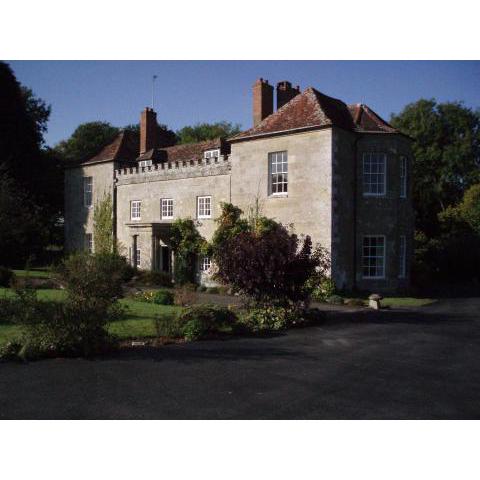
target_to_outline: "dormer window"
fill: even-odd
[[[206,160],[217,159],[218,159],[220,155],[220,151],[219,149],[216,149],[212,150],[208,150],[204,152],[204,157]]]
[[[143,161],[139,161],[139,167],[145,167],[152,166],[152,160],[145,160]]]

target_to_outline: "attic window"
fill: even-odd
[[[146,160],[142,161],[139,161],[139,167],[147,167],[152,165],[152,160]]]
[[[208,160],[209,159],[218,159],[220,155],[220,151],[219,149],[216,149],[212,150],[208,150],[204,152],[204,158]]]

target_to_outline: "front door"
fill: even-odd
[[[170,271],[170,251],[169,247],[161,245],[161,271],[169,273]]]

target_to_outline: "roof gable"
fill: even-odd
[[[119,134],[118,134],[112,142],[104,147],[97,155],[82,163],[83,164],[88,164],[112,161],[125,162],[130,162],[134,161],[138,154],[139,146],[139,141],[138,136],[131,132],[127,131],[123,131]]]
[[[397,133],[396,130],[365,105],[358,104],[354,105],[347,105],[342,101],[323,94],[312,87],[309,87],[254,127],[229,138],[233,142],[253,137],[275,134],[295,130],[300,130],[336,126],[348,130],[370,132]]]

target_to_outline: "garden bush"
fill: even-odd
[[[306,283],[311,290],[311,298],[316,301],[322,302],[326,302],[328,298],[335,294],[335,285],[332,279],[328,277],[321,277],[315,276]]]
[[[163,289],[156,291],[153,296],[153,303],[157,304],[166,305],[173,305],[174,303],[174,295],[172,291],[164,289]]]
[[[246,331],[254,333],[284,330],[291,326],[302,323],[303,319],[300,311],[294,308],[289,308],[274,306],[265,306],[263,307],[254,307],[243,311],[239,317],[239,325]]]
[[[174,338],[178,338],[183,336],[183,329],[180,323],[178,316],[174,314],[170,315],[156,316],[154,320],[154,325],[156,333],[157,338],[162,337]]]
[[[337,295],[332,295],[327,298],[326,297],[326,302],[330,304],[341,305],[344,303],[344,299],[341,296]]]
[[[0,287],[6,287],[6,288],[10,286],[10,284],[14,278],[14,272],[10,269],[6,267],[0,266]]]
[[[113,340],[108,331],[108,323],[123,318],[125,311],[116,300],[121,294],[122,275],[124,271],[125,260],[112,254],[90,255],[79,253],[68,257],[59,268],[58,273],[61,283],[66,287],[67,295],[65,302],[38,301],[35,290],[23,286],[15,288],[15,296],[8,306],[12,320],[21,327],[19,356],[25,359],[31,359],[43,356],[68,355],[82,355],[87,356],[101,352],[112,346]]]
[[[143,285],[149,286],[172,287],[172,279],[170,274],[166,272],[156,271],[137,271],[137,282]]]
[[[213,294],[219,294],[220,292],[219,288],[217,287],[208,287],[206,291],[208,292],[206,293]]]
[[[184,306],[190,306],[194,304],[198,301],[198,294],[196,291],[196,285],[188,283],[183,285],[179,286],[174,289],[174,301],[175,305]]]
[[[185,339],[190,340],[196,340],[204,338],[209,335],[225,330],[230,331],[235,328],[236,322],[236,316],[233,311],[225,307],[214,305],[199,305],[197,306],[185,308],[180,314],[178,319]]]

